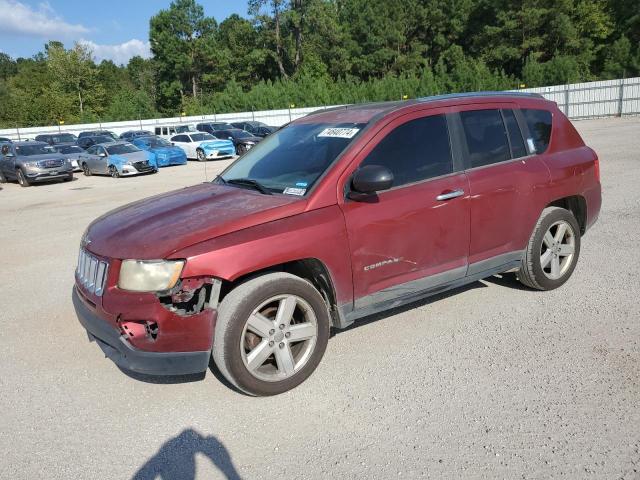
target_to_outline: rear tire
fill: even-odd
[[[242,144],[239,144],[236,148],[236,152],[238,156],[239,156],[245,153],[246,151],[246,146]]]
[[[550,290],[560,287],[570,278],[578,261],[580,250],[580,227],[574,215],[568,210],[557,207],[549,207],[544,209],[537,223],[526,249],[518,275],[520,282],[529,287],[539,290]]]
[[[31,186],[31,184],[21,169],[16,169],[16,174],[18,182],[21,187],[27,187]]]
[[[269,273],[247,281],[231,291],[219,306],[212,355],[218,368],[225,378],[239,389],[250,395],[261,396],[277,395],[292,389],[308,378],[316,368],[325,352],[329,337],[330,323],[328,308],[323,298],[310,282],[287,273]]]

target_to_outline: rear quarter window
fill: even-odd
[[[547,149],[550,141],[552,126],[552,115],[550,111],[533,109],[522,109],[522,113],[528,126],[531,137],[531,140],[535,149],[535,153],[540,154],[544,153]]]

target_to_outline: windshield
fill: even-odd
[[[66,146],[68,147],[63,147],[59,149],[60,153],[65,154],[82,153],[83,151],[80,147],[76,146]]]
[[[52,137],[52,140],[54,144],[65,143],[72,143],[76,141],[76,139],[75,135],[69,134],[60,134]]]
[[[192,134],[191,137],[192,141],[196,142],[200,141],[211,140],[217,140],[215,139],[217,138],[210,134],[206,133],[201,133],[197,134]]]
[[[231,124],[227,123],[216,123],[211,125],[214,130],[223,130],[232,129],[234,128]]]
[[[141,140],[147,143],[152,147],[169,147],[173,145],[168,141],[159,137],[145,137]]]
[[[54,149],[47,145],[23,145],[21,146],[17,146],[16,149],[17,154],[21,156],[25,156],[42,155],[47,154],[56,153]]]
[[[271,191],[296,195],[304,195],[340,154],[353,140],[365,124],[303,124],[291,125],[269,136],[233,163],[220,177],[226,182],[236,179],[253,179]]]
[[[233,130],[229,131],[229,133],[233,138],[238,139],[239,139],[251,137],[254,136],[243,130]]]
[[[109,136],[95,136],[97,137],[93,137],[94,142],[98,144],[101,143],[111,143],[116,141],[111,137]]]
[[[138,148],[131,144],[119,144],[106,147],[107,151],[110,155],[115,155],[132,153],[141,151]]]
[[[179,126],[175,127],[175,132],[178,133],[185,133],[198,131],[191,125],[182,125],[184,126]]]

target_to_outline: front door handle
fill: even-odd
[[[437,196],[436,199],[438,201],[444,201],[459,197],[464,195],[464,191],[460,189],[457,189],[457,190],[445,192]]]

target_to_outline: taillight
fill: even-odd
[[[597,155],[595,155],[594,168],[595,166],[595,176],[598,182],[600,183],[600,174],[599,159]]]

